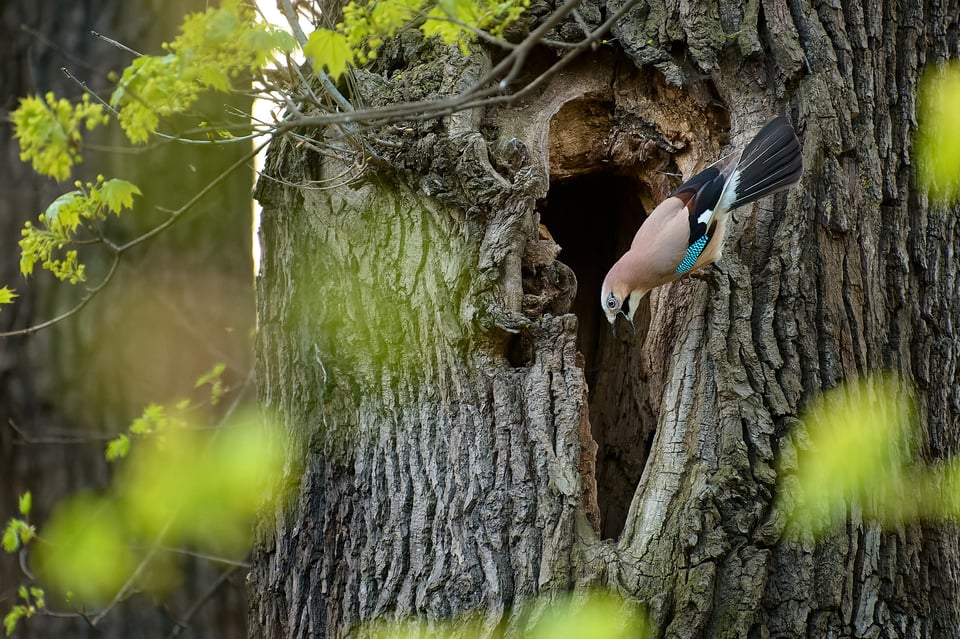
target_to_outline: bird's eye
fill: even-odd
[[[606,302],[606,307],[610,310],[615,310],[619,307],[619,302],[615,295],[612,293],[607,297]]]

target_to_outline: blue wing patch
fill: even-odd
[[[675,271],[678,274],[683,274],[689,271],[694,265],[702,253],[704,248],[709,240],[709,236],[705,234],[688,247],[684,258]]]

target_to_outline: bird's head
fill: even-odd
[[[636,329],[633,318],[642,299],[648,293],[648,289],[634,289],[623,280],[616,277],[612,270],[604,281],[601,291],[601,305],[608,321],[615,330],[615,323],[618,315],[623,315],[635,333]]]

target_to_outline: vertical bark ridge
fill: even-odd
[[[759,0],[747,3],[647,3],[616,27],[616,37],[640,71],[611,74],[608,61],[576,69],[526,104],[485,116],[502,143],[530,153],[530,164],[510,171],[487,157],[486,141],[467,117],[449,140],[436,128],[417,147],[432,158],[409,156],[399,190],[380,182],[351,195],[319,196],[282,190],[269,202],[264,234],[274,254],[261,284],[261,309],[287,332],[261,338],[264,401],[285,407],[288,426],[304,434],[304,479],[290,473],[295,501],[269,532],[277,549],[264,544],[252,579],[266,592],[252,615],[268,636],[337,633],[375,615],[427,614],[433,619],[484,606],[489,629],[516,600],[597,580],[647,603],[659,637],[809,636],[957,636],[957,534],[953,527],[919,523],[883,529],[851,503],[849,519],[820,540],[790,532],[775,499],[806,440],[800,421],[808,401],[845,379],[888,367],[907,372],[918,388],[927,456],[946,457],[957,445],[957,352],[951,333],[958,322],[957,222],[915,190],[911,178],[916,80],[920,64],[957,54],[956,2],[849,4],[804,0]],[[619,542],[598,543],[583,520],[585,387],[576,349],[574,319],[529,286],[552,273],[548,257],[524,274],[539,238],[532,198],[542,197],[550,165],[543,123],[570,101],[590,94],[590,105],[613,105],[614,115],[582,109],[615,130],[609,151],[591,147],[590,162],[618,159],[617,170],[642,180],[655,198],[672,179],[656,171],[694,170],[728,143],[738,147],[772,112],[788,113],[803,143],[806,174],[799,188],[738,213],[723,260],[702,281],[682,280],[651,294],[649,329],[635,345],[658,429]],[[290,272],[340,277],[315,300],[304,292],[298,309],[280,285],[306,288]],[[434,250],[461,236],[466,258],[437,261]],[[348,220],[359,198],[375,202],[387,213]],[[409,321],[402,312],[380,313],[411,301],[429,311]],[[290,231],[306,222],[320,239],[307,240]],[[311,214],[296,220],[297,197],[307,197]]]
[[[481,610],[485,627],[492,630],[515,601],[569,588],[575,519],[583,500],[581,427],[586,406],[583,373],[576,362],[574,318],[549,318],[524,329],[537,346],[528,367],[505,368],[503,332],[479,333],[476,320],[515,323],[521,304],[510,286],[488,290],[473,279],[477,269],[499,271],[500,279],[520,281],[519,264],[505,258],[516,253],[516,238],[528,237],[533,199],[500,190],[500,206],[489,205],[490,194],[504,181],[486,163],[470,164],[476,197],[492,209],[482,242],[470,240],[470,221],[399,184],[368,182],[349,192],[262,190],[265,241],[272,257],[264,262],[261,299],[282,331],[262,331],[259,355],[273,371],[311,367],[315,373],[293,387],[285,377],[266,375],[261,391],[265,404],[280,407],[299,442],[293,454],[303,456],[303,480],[296,465],[289,471],[290,498],[286,514],[262,529],[265,543],[253,580],[271,593],[251,615],[268,636],[340,636],[349,629],[364,635],[363,621],[427,614],[432,620]],[[485,150],[468,136],[465,153],[457,152],[455,162],[475,162]],[[313,233],[289,234],[301,223]]]
[[[786,535],[783,515],[772,503],[779,480],[778,461],[789,469],[803,433],[790,434],[809,399],[843,380],[890,367],[906,372],[918,385],[924,428],[936,457],[950,451],[957,436],[955,392],[956,350],[943,331],[957,322],[954,220],[913,190],[911,160],[915,90],[920,67],[932,50],[942,52],[958,26],[940,3],[841,5],[800,1],[762,3],[759,42],[775,56],[764,72],[738,56],[721,56],[712,76],[736,123],[750,122],[766,91],[786,96],[804,146],[806,173],[800,188],[736,217],[735,252],[728,249],[702,294],[684,295],[699,284],[675,283],[660,294],[683,314],[707,313],[707,330],[692,338],[687,320],[676,343],[657,343],[655,336],[679,318],[658,303],[652,307],[647,346],[670,360],[655,440],[620,543],[623,572],[614,583],[648,601],[661,636],[741,636],[761,632],[791,636],[872,636],[883,628],[897,636],[956,636],[956,602],[935,613],[930,603],[955,597],[956,552],[923,553],[934,538],[953,548],[955,532],[930,524],[884,529],[852,509],[851,521],[820,542]],[[642,55],[627,42],[626,51],[638,62],[668,67],[670,23],[653,30],[642,25],[621,25],[622,37],[654,33]],[[742,14],[721,8],[724,25],[752,19],[749,5]],[[703,428],[707,437],[675,440],[678,422],[687,433]],[[690,486],[708,487],[712,499],[688,499]],[[684,356],[690,338],[698,355],[693,368]],[[717,424],[704,417],[704,406],[717,410]],[[669,469],[662,461],[668,453],[678,465]],[[750,29],[738,35],[749,50]]]

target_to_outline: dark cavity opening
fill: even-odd
[[[622,532],[629,508],[649,452],[656,421],[654,410],[658,404],[650,401],[641,347],[649,324],[649,304],[645,299],[634,318],[638,331],[635,335],[621,318],[615,336],[600,307],[600,292],[605,273],[629,247],[633,236],[647,214],[640,198],[646,187],[634,178],[607,172],[592,172],[553,182],[541,209],[541,220],[562,250],[557,258],[576,272],[577,294],[571,310],[578,316],[578,347],[584,358],[585,375],[590,391],[589,413],[593,436],[598,447],[596,464],[597,496],[601,519],[601,536],[613,540]]]

